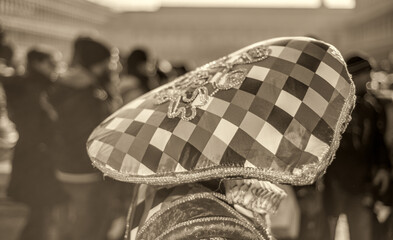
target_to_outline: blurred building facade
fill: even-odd
[[[70,52],[70,42],[77,34],[99,32],[110,42],[125,52],[129,51],[132,47],[144,46],[160,57],[174,61],[193,60],[197,65],[211,60],[254,42],[273,37],[293,35],[312,35],[338,46],[342,52],[346,53],[357,49],[361,49],[378,58],[383,59],[393,47],[393,0],[356,0],[356,9],[330,9],[323,6],[316,9],[254,8],[196,8],[164,7],[154,12],[135,12],[115,13],[108,8],[93,3],[85,0],[0,0],[0,22],[6,30],[8,41],[18,46],[16,54],[18,58],[23,56],[27,48],[33,44],[42,43],[54,46],[63,52],[68,59]]]
[[[393,51],[393,0],[357,0],[356,4],[357,4],[351,17],[344,25],[341,30],[342,45],[341,47],[347,51],[362,50],[374,57],[378,60],[387,59],[389,52]]]
[[[131,12],[121,13],[117,15],[103,27],[105,36],[123,51],[127,51],[136,46],[145,46],[160,57],[174,61],[189,60],[195,61],[195,66],[204,63],[231,52],[251,43],[272,37],[287,36],[311,35],[336,45],[344,54],[360,49],[379,59],[383,59],[393,47],[393,0],[357,0],[355,9],[329,9],[323,4],[318,8],[303,9],[299,8],[254,8],[196,8],[164,7],[155,12]]]
[[[0,0],[0,23],[3,27],[6,33],[6,40],[14,46],[16,51],[16,58],[21,59],[24,55],[27,48],[35,44],[43,44],[50,45],[62,51],[67,59],[70,54],[71,41],[79,34],[84,33],[93,33],[111,17],[113,13],[110,9],[84,0]]]
[[[315,9],[263,8],[192,8],[164,7],[155,12],[129,12],[119,14],[104,26],[104,33],[110,41],[124,51],[137,46],[145,46],[160,57],[173,61],[192,60],[198,65],[217,58],[252,43],[273,37],[307,35],[311,34],[330,42],[340,43],[340,33],[337,28],[349,19],[353,9],[330,9],[323,7]]]

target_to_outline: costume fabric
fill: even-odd
[[[150,92],[131,102],[109,117],[94,130],[87,143],[88,152],[93,164],[106,174],[118,180],[141,184],[129,213],[129,239],[215,239],[235,239],[242,233],[244,239],[271,239],[268,216],[275,210],[285,193],[274,184],[280,183],[296,185],[310,184],[322,175],[331,161],[338,146],[341,134],[345,130],[355,101],[353,84],[341,54],[332,45],[309,38],[297,37],[272,39],[254,44],[194,70],[157,89]],[[180,202],[188,202],[190,195],[182,192],[177,200],[167,200],[170,193],[190,183],[199,183],[217,178],[226,187],[222,194],[218,195],[219,184],[216,189],[202,190],[203,199],[191,202],[203,208],[203,202],[211,200],[224,205],[227,211],[221,211],[219,207],[209,209],[208,217],[218,221],[209,225],[209,221],[190,216],[187,221],[183,219],[173,222],[162,216],[178,210],[175,206]],[[191,236],[184,230],[197,222],[207,235],[196,233]],[[230,234],[225,227],[226,220],[235,224]],[[149,228],[157,223],[167,227],[164,232],[157,227]],[[163,203],[168,203],[167,207],[162,208]],[[215,230],[208,226],[219,226]],[[162,195],[161,200],[153,200]]]

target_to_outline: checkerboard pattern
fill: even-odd
[[[345,121],[339,120],[346,114],[345,109],[351,108],[354,88],[344,62],[333,46],[310,38],[282,38],[268,43],[272,53],[267,59],[255,63],[240,65],[233,67],[247,71],[247,77],[239,87],[219,92],[209,99],[206,105],[197,109],[197,116],[190,121],[167,117],[168,103],[156,104],[153,92],[131,102],[98,126],[91,136],[87,144],[88,152],[94,164],[106,173],[120,180],[133,182],[134,177],[149,179],[196,173],[202,174],[215,168],[220,176],[229,168],[255,169],[262,181],[266,172],[283,177],[277,182],[293,184],[291,177],[307,171],[308,167],[322,165],[326,168],[332,156],[328,154],[339,131],[345,126]]]

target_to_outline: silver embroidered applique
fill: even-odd
[[[218,92],[224,90],[228,90],[240,86],[246,77],[246,71],[242,69],[237,69],[233,70],[233,66],[252,63],[264,60],[270,55],[271,51],[268,47],[263,46],[259,46],[246,51],[238,55],[231,57],[227,56],[207,64],[195,70],[176,79],[167,87],[161,90],[155,94],[156,103],[161,104],[169,102],[167,117],[172,118],[178,117],[183,120],[188,121],[194,119],[197,113],[196,109],[204,106],[208,103],[210,98]]]

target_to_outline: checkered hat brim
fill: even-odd
[[[273,182],[299,185],[311,183],[327,169],[338,146],[341,133],[345,130],[354,102],[354,86],[341,55],[332,45],[309,38],[292,37],[274,39],[254,44],[217,61],[200,68],[174,81],[131,102],[104,121],[91,135],[87,144],[88,152],[95,166],[111,177],[122,181],[160,185],[185,183],[232,176],[265,180]],[[223,85],[215,84],[224,81]],[[250,56],[256,57],[252,61]]]

